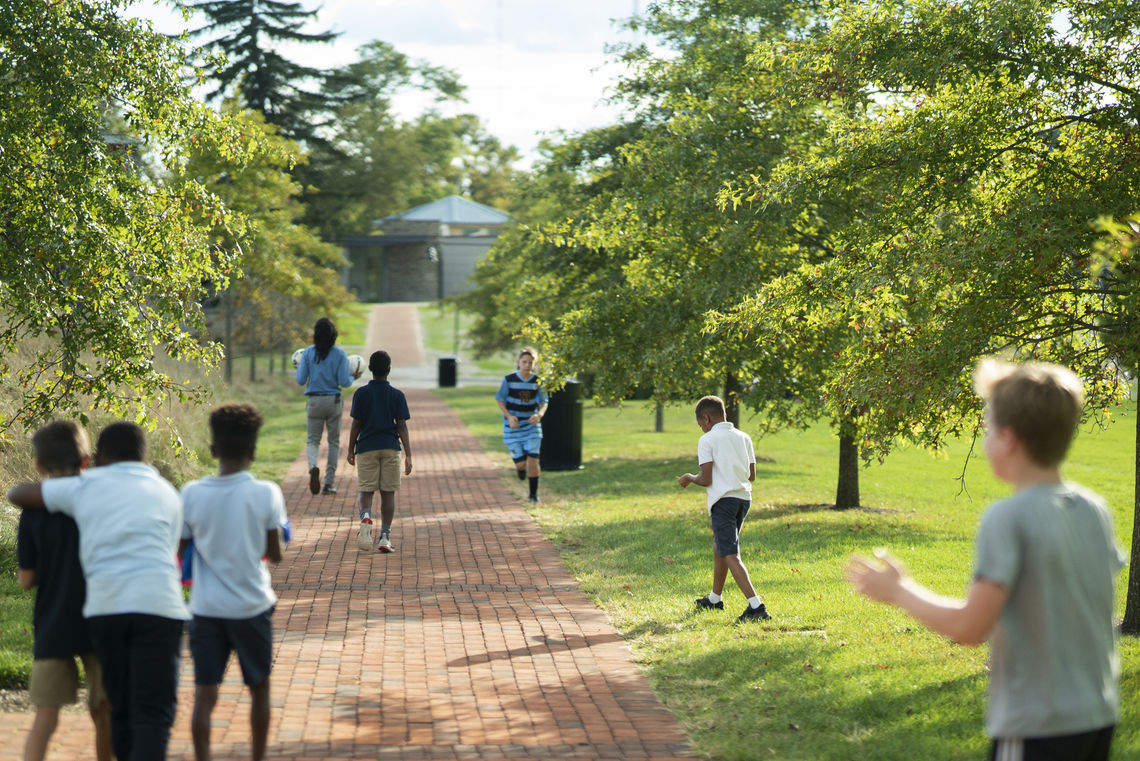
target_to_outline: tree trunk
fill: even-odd
[[[257,352],[255,347],[251,345],[250,349],[249,372],[249,379],[251,383],[256,382],[256,366]]]
[[[842,510],[858,507],[860,503],[859,484],[859,457],[856,438],[858,432],[854,422],[845,417],[840,423],[839,469],[835,505],[835,509]]]
[[[655,432],[660,433],[664,432],[664,405],[662,401],[658,400],[656,403],[655,414]]]
[[[268,360],[269,364],[268,369],[268,373],[271,377],[274,372],[275,368],[275,354],[271,347],[268,353]]]
[[[233,345],[232,341],[233,325],[233,319],[230,295],[227,290],[223,295],[222,299],[224,311],[224,379],[227,384],[231,384],[233,380]]]
[[[1121,628],[1123,634],[1136,635],[1140,634],[1140,414],[1136,414],[1136,437],[1137,447],[1134,457],[1134,521],[1131,544],[1128,585],[1127,583],[1125,612]]]
[[[737,376],[734,372],[728,371],[726,375],[725,384],[725,394],[726,420],[739,428],[740,411],[739,407],[741,387],[740,382]]]

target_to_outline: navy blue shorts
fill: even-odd
[[[1005,739],[997,738],[993,740],[990,757],[991,761],[1004,761],[1004,759],[1014,759],[1018,761],[1053,761],[1057,759],[1065,759],[1069,761],[1106,761],[1109,757],[1115,725],[1092,731],[1058,736],[1017,739]]]
[[[741,527],[750,508],[750,501],[745,499],[730,497],[722,497],[713,504],[710,510],[710,517],[714,538],[716,554],[721,557],[739,554],[739,535]]]
[[[272,658],[272,619],[273,607],[263,613],[248,619],[229,619],[199,616],[195,615],[189,624],[189,641],[194,663],[195,683],[199,685],[216,685],[221,684],[230,652],[236,652],[245,685],[255,686],[264,682],[270,674]]]

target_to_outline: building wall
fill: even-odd
[[[440,298],[440,267],[438,251],[434,263],[429,257],[425,243],[410,243],[389,246],[384,249],[386,281],[382,301],[408,302],[434,301]]]
[[[444,296],[452,296],[470,291],[474,285],[468,280],[479,258],[495,243],[497,237],[474,237],[470,236],[456,237],[440,237],[440,243],[442,270],[442,283]]]

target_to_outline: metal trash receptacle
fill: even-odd
[[[438,384],[440,388],[449,387],[455,387],[457,384],[457,369],[458,359],[455,357],[440,357],[438,361]]]
[[[583,384],[575,380],[569,380],[561,389],[550,396],[546,412],[542,421],[543,437],[540,455],[541,469],[554,471],[580,469],[582,461]]]

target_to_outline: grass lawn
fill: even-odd
[[[862,510],[840,513],[825,508],[834,497],[838,445],[825,424],[804,432],[785,432],[756,440],[758,462],[753,507],[742,533],[742,556],[774,621],[735,627],[732,622],[746,602],[729,579],[725,612],[695,613],[691,601],[710,589],[712,557],[703,489],[678,489],[676,476],[696,470],[695,449],[699,431],[689,406],[667,408],[665,433],[654,433],[654,411],[650,404],[634,401],[619,409],[585,408],[583,438],[584,470],[543,475],[544,502],[532,511],[586,591],[625,635],[657,692],[686,729],[698,753],[711,759],[980,759],[988,752],[982,724],[986,676],[986,648],[961,648],[927,632],[898,611],[857,598],[842,578],[841,567],[848,554],[885,545],[903,560],[918,580],[944,594],[962,595],[970,577],[974,530],[984,505],[1009,491],[989,473],[979,440],[960,484],[969,442],[960,442],[939,458],[910,447],[861,472]],[[1064,473],[1102,493],[1114,508],[1118,541],[1127,550],[1132,526],[1133,404],[1108,430],[1082,429]],[[1114,759],[1140,759],[1140,640],[1122,640],[1124,714],[1114,747]],[[438,390],[507,470],[490,388]],[[1118,578],[1119,614],[1123,613],[1124,570]]]
[[[470,332],[475,318],[468,313],[459,312],[459,324],[460,340],[457,348],[455,336],[456,312],[455,305],[435,303],[419,307],[419,314],[424,346],[430,352],[447,356],[459,356],[462,362],[470,364],[471,368],[467,372],[476,372],[482,375],[501,376],[511,372],[515,369],[514,352],[502,352],[486,358],[475,359],[468,343],[462,338]]]

